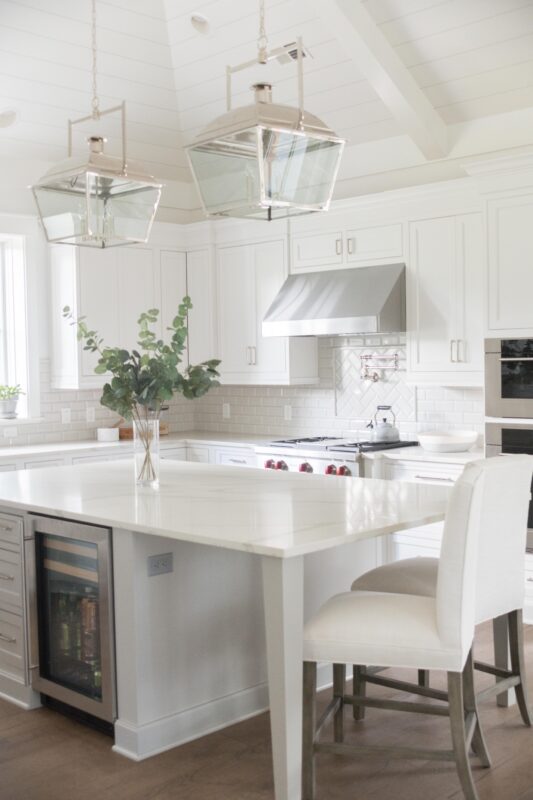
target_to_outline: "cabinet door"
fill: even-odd
[[[193,306],[188,318],[189,340],[189,363],[196,364],[217,357],[217,345],[215,331],[215,299],[213,266],[210,253],[208,249],[187,252],[187,287]]]
[[[457,340],[457,371],[477,371],[481,374],[484,368],[484,338],[485,320],[484,315],[483,242],[482,214],[474,213],[458,216],[455,221],[456,239],[456,280],[455,284],[456,302],[456,327],[455,336]]]
[[[410,268],[408,274],[408,314],[410,337],[410,368],[414,371],[438,373],[455,370],[453,346],[455,326],[455,223],[453,217],[417,221],[411,225],[410,238]]]
[[[533,335],[533,317],[531,307],[531,298],[533,294],[533,271],[531,267],[533,260],[533,192],[518,197],[489,200],[487,207],[489,281],[489,305],[488,328],[499,336],[505,330],[509,336],[522,336],[529,337]]]
[[[323,265],[341,266],[344,260],[345,241],[342,231],[295,235],[292,239],[292,259],[291,272],[303,271]]]
[[[85,316],[88,326],[98,332],[107,346],[116,346],[120,344],[119,314],[118,253],[115,249],[100,249],[96,250],[80,247],[78,251],[79,263],[79,304],[79,316]],[[96,385],[102,384],[102,377],[93,373],[99,356],[81,349],[81,377]]]
[[[153,261],[153,251],[148,248],[134,248],[120,249],[118,263],[118,290],[119,300],[115,315],[118,313],[119,322],[118,345],[129,350],[137,348],[138,332],[138,319],[141,313],[151,308],[158,307],[155,301],[155,275]]]
[[[254,372],[267,380],[269,376],[273,379],[288,372],[288,346],[286,337],[262,337],[262,321],[267,311],[285,280],[287,276],[284,241],[275,241],[264,243],[254,246],[253,251],[255,278],[255,296],[256,346],[253,355]]]
[[[219,337],[219,348],[221,363],[220,369],[222,378],[229,382],[237,382],[245,377],[249,383],[249,377],[253,370],[252,361],[253,348],[256,344],[254,265],[252,247],[247,245],[220,248],[218,252]]]
[[[346,240],[347,262],[365,264],[382,261],[401,260],[403,255],[402,228],[401,223],[391,225],[370,227],[347,231]]]
[[[162,336],[166,341],[170,335],[167,329],[176,315],[180,303],[187,294],[187,257],[184,252],[165,250],[160,251],[160,275],[161,297],[160,301],[161,317],[161,330]],[[187,351],[183,353],[183,365],[187,366]]]

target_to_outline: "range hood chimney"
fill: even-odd
[[[405,293],[405,264],[390,265],[322,271],[289,276],[268,310],[262,324],[262,336],[322,336],[406,332]]]

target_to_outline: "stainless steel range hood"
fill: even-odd
[[[405,299],[405,264],[390,265],[322,271],[290,276],[285,282],[267,312],[262,324],[262,336],[321,336],[404,332],[406,328]]]

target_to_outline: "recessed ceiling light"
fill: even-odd
[[[208,34],[210,26],[209,21],[204,15],[196,13],[191,15],[191,23],[194,29],[199,33],[204,34]]]
[[[8,109],[0,113],[0,128],[6,128],[14,124],[17,118],[17,111],[14,109]]]

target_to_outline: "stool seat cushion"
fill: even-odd
[[[355,591],[371,591],[418,595],[426,597],[435,597],[437,590],[437,581],[439,562],[438,558],[424,557],[416,557],[398,561],[378,567],[363,574],[353,582],[351,588]]]
[[[437,623],[437,608],[435,598],[414,595],[359,591],[352,591],[336,595],[329,599],[306,625],[304,635],[304,660],[308,661],[374,665],[389,667],[414,667],[420,669],[440,669],[448,671],[462,671],[467,653],[463,647],[444,642],[439,635]]]

